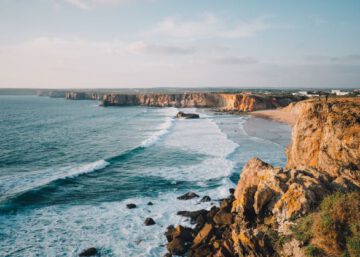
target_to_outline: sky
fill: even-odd
[[[323,88],[336,87],[340,88],[355,87],[360,88],[360,0],[354,0],[179,0],[0,0],[0,88],[121,88],[144,87],[316,87]]]

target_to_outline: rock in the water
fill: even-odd
[[[150,206],[154,204],[150,201],[151,202],[149,202],[146,204]]]
[[[79,256],[80,257],[94,256],[97,255],[97,249],[93,247],[92,247],[90,248],[89,248],[80,253]]]
[[[180,238],[175,238],[175,239],[171,241],[171,242],[167,244],[167,248],[170,253],[174,255],[184,255],[187,250],[187,248],[185,242]]]
[[[211,198],[208,196],[204,196],[201,200],[200,202],[207,202],[211,201]]]
[[[154,220],[151,218],[146,218],[144,222],[144,223],[146,226],[150,226],[156,224]]]
[[[189,192],[181,196],[177,197],[177,199],[182,200],[189,200],[194,198],[198,198],[200,196],[193,192]]]
[[[178,112],[176,116],[176,118],[180,118],[191,119],[195,119],[201,117],[197,114],[191,113]]]
[[[230,195],[234,195],[235,191],[235,189],[234,188],[230,188],[229,191]]]
[[[129,209],[133,209],[137,207],[135,204],[131,203],[129,204],[128,204],[125,206]]]

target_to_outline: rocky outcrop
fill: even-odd
[[[359,243],[360,231],[358,222],[360,201],[359,170],[360,150],[359,144],[360,108],[359,99],[334,99],[327,101],[310,100],[303,102],[298,110],[298,119],[292,133],[292,142],[288,149],[288,162],[285,168],[273,166],[257,158],[250,159],[242,171],[234,196],[223,200],[219,208],[213,207],[210,211],[202,210],[195,212],[181,212],[177,214],[190,218],[196,225],[192,235],[194,239],[184,243],[183,254],[190,256],[250,256],[254,257],[285,256],[301,257],[306,256],[356,256]],[[338,192],[350,194],[338,197]],[[343,207],[332,208],[332,203]],[[298,233],[295,228],[301,226]],[[321,212],[314,214],[320,208]],[[308,231],[313,232],[310,237]]]
[[[69,100],[101,100],[104,94],[100,93],[94,92],[70,91],[65,94],[65,98]]]
[[[343,176],[355,182],[360,181],[360,147],[360,98],[345,98],[343,99],[333,99],[327,102],[314,100],[306,101],[302,108],[298,121],[294,127],[292,135],[292,141],[287,151],[288,161],[287,168],[301,169],[314,168],[333,177]]]
[[[200,118],[199,114],[190,113],[178,112],[176,116],[176,118],[194,119]]]
[[[286,97],[277,97],[266,95],[261,95],[242,93],[235,94],[229,93],[184,93],[182,94],[139,94],[135,95],[117,94],[105,94],[103,97],[103,106],[128,106],[139,105],[161,107],[168,107],[191,108],[195,107],[208,108],[215,108],[222,111],[251,111],[281,107],[285,106],[297,99]]]
[[[360,155],[359,142],[360,138],[359,127],[360,108],[359,99],[352,99],[334,99],[329,102],[314,100],[304,102],[299,112],[299,117],[293,129],[292,136],[292,142],[288,149],[288,162],[285,168],[274,167],[256,158],[251,159],[243,169],[235,194],[232,212],[236,214],[235,221],[232,225],[232,238],[237,256],[272,256],[271,253],[282,256],[305,256],[305,247],[294,237],[292,228],[299,218],[314,211],[325,197],[339,191],[343,192],[360,191],[359,165]],[[290,239],[281,245],[277,244],[280,238],[286,238]],[[266,241],[273,242],[266,245]]]

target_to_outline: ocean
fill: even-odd
[[[73,101],[32,96],[0,96],[0,256],[77,256],[83,250],[93,246],[99,249],[102,256],[161,256],[166,252],[164,231],[170,224],[183,224],[189,226],[187,218],[175,215],[177,211],[207,209],[229,194],[228,190],[235,187],[241,170],[248,160],[255,156],[276,166],[284,165],[286,161],[284,150],[290,139],[291,130],[289,126],[269,120],[243,115],[220,114],[204,109],[156,108],[144,107],[99,107],[96,101]],[[177,197],[189,191],[195,192],[201,196],[209,195],[212,202],[200,203],[200,198],[187,201],[176,200]],[[188,120],[173,118],[181,110],[185,112],[195,112],[200,114],[200,119]],[[149,216],[157,223],[153,226],[144,226],[144,221]],[[127,203],[136,203],[137,209],[126,209]],[[151,201],[154,205],[146,205]]]

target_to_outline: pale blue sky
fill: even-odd
[[[310,1],[280,0],[221,0],[35,0],[0,0],[0,87],[97,87],[154,87],[161,86],[188,87],[192,86],[265,87],[360,87],[360,0],[314,0]]]

